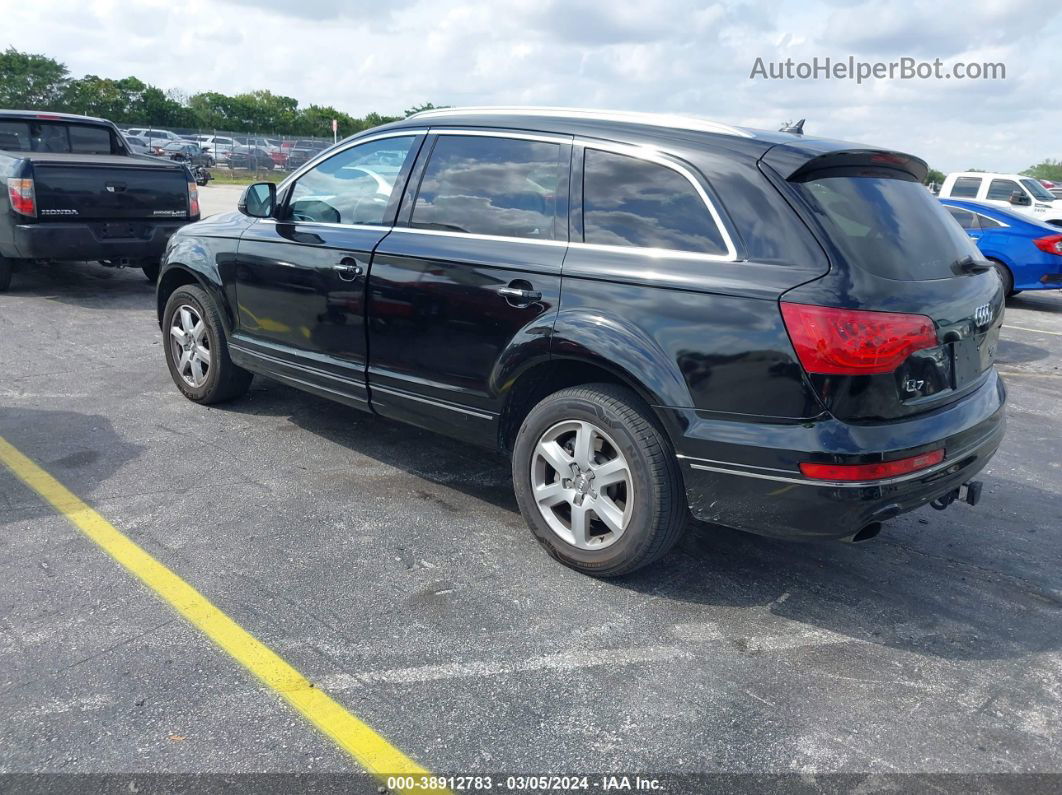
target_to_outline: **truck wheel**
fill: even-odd
[[[150,283],[155,284],[157,281],[159,275],[161,263],[159,261],[151,260],[146,260],[141,263],[141,268],[145,276]]]
[[[246,392],[253,377],[251,373],[235,365],[229,357],[222,320],[214,303],[204,290],[196,286],[186,285],[175,290],[166,303],[163,315],[164,350],[168,367],[175,384],[189,400],[206,404],[214,404],[235,398]]]
[[[0,292],[6,291],[10,284],[13,271],[13,261],[4,257],[0,257]]]
[[[583,573],[604,578],[626,574],[659,559],[675,545],[686,525],[688,514],[681,472],[667,436],[652,420],[650,410],[630,389],[610,384],[595,384],[565,389],[548,396],[529,413],[517,435],[513,459],[513,476],[518,505],[536,539],[560,562]]]

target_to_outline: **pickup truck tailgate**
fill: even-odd
[[[82,219],[180,219],[188,217],[188,177],[183,168],[127,165],[95,165],[79,163],[39,163],[34,165],[33,176],[39,217],[42,221]]]

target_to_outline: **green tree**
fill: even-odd
[[[65,65],[44,55],[22,53],[10,47],[0,54],[0,107],[15,109],[50,110],[61,110],[62,96],[68,80],[68,71]]]
[[[942,184],[946,176],[943,172],[929,167],[924,183],[928,185],[933,183]]]
[[[449,108],[453,106],[445,105],[436,105],[430,102],[427,102],[421,105],[417,105],[411,108],[405,110],[405,117],[408,117],[416,113],[429,110]]]
[[[1062,160],[1057,160],[1045,159],[1045,160],[1022,171],[1022,175],[1033,177],[1039,179],[1045,179],[1054,182],[1062,182]]]

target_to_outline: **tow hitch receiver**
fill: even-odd
[[[957,488],[931,501],[930,505],[937,510],[944,510],[951,504],[957,500],[961,500],[972,506],[977,505],[980,500],[983,486],[983,481],[970,481],[963,484]]]

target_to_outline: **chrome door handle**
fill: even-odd
[[[340,279],[344,281],[354,281],[363,273],[363,269],[354,258],[346,257],[333,267]]]
[[[498,294],[505,298],[509,303],[526,306],[541,299],[541,292],[535,290],[510,287],[498,288]]]

